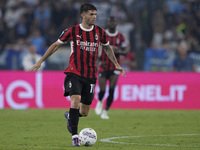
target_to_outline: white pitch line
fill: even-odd
[[[142,145],[157,146],[162,146],[177,147],[182,147],[195,148],[199,148],[200,146],[191,146],[187,145],[183,146],[178,145],[164,144],[156,144],[140,143],[127,143],[123,142],[113,141],[111,140],[117,139],[134,138],[149,137],[163,137],[172,136],[170,137],[175,136],[196,136],[200,135],[200,134],[178,134],[174,135],[146,135],[134,136],[130,136],[114,137],[102,139],[99,141],[104,142],[110,143],[123,144],[127,144],[138,145]]]

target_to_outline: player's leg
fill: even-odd
[[[80,115],[82,115],[84,117],[88,116],[88,115],[90,108],[91,105],[82,104],[81,102],[80,106],[80,110],[79,111]]]
[[[85,82],[85,81],[84,80],[85,83],[84,84],[82,89],[81,98],[80,109],[79,111],[81,116],[85,117],[89,115],[88,114],[90,109],[90,107],[94,98],[95,83],[88,81]]]
[[[105,93],[106,85],[106,81],[107,81],[106,77],[102,76],[99,76],[99,81],[98,82],[100,90],[98,94],[98,101],[95,108],[95,113],[98,115],[100,115],[102,111],[103,105],[103,98]]]
[[[71,126],[72,135],[78,134],[77,129],[78,131],[77,127],[78,129],[79,114],[79,110],[80,106],[81,96],[79,95],[71,95],[71,105],[69,113],[70,122]]]
[[[75,146],[80,146],[78,139],[78,128],[79,116],[79,112],[81,97],[82,84],[80,83],[79,79],[73,76],[69,76],[65,78],[65,84],[64,82],[65,90],[65,96],[70,95],[71,101],[71,106],[68,114],[66,111],[65,116],[67,120],[67,124],[68,130],[72,135],[72,145]]]
[[[109,108],[110,108],[114,98],[114,93],[115,87],[117,83],[118,79],[118,75],[116,74],[112,74],[109,78],[109,95],[107,99],[106,106],[103,112],[102,113],[101,118],[104,119],[109,119],[108,112]]]
[[[114,98],[114,92],[118,79],[118,75],[114,75],[116,74],[112,75],[111,75],[109,79],[109,95],[107,99],[107,103],[105,109],[106,110],[108,111],[111,106],[112,103]]]
[[[100,77],[99,80],[99,82],[98,82],[100,90],[98,94],[99,101],[102,101],[105,93],[106,85],[106,81],[107,81],[106,77]]]
[[[80,95],[72,95],[70,96],[71,100],[71,107],[69,113],[70,122],[72,134],[72,145],[75,146],[80,146],[78,139],[78,130],[79,114],[79,109],[80,105],[81,97]]]

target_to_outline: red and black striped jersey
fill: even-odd
[[[86,29],[80,24],[79,24],[64,30],[60,36],[58,40],[58,42],[63,43],[70,41],[71,51],[71,53],[69,61],[69,65],[64,72],[67,73],[73,73],[85,78],[96,79],[97,77],[97,71],[96,62],[98,55],[98,50],[100,43],[104,45],[108,45],[109,44],[107,34],[104,29],[96,25],[93,25],[91,29]]]
[[[115,33],[111,33],[107,30],[106,30],[108,37],[109,43],[113,49],[115,47],[119,48],[126,47],[126,44],[124,34],[123,36],[120,32],[116,31]],[[112,62],[108,57],[103,49],[103,47],[100,52],[100,56],[99,57],[100,61],[102,61],[106,62],[106,67],[104,68],[100,66],[98,66],[98,69],[100,72],[112,70],[115,70],[115,66]],[[115,54],[116,58],[118,61],[119,63],[119,54]]]

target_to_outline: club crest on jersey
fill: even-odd
[[[72,86],[72,84],[70,80],[69,82],[69,88],[73,87]]]
[[[99,35],[95,34],[95,40],[98,40],[98,36]]]

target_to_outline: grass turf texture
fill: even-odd
[[[20,110],[4,109],[0,111],[0,149],[5,150],[42,149],[47,150],[70,150],[79,149],[116,150],[120,149],[127,150],[134,150],[132,149],[142,150],[194,150],[200,149],[200,111],[169,110],[110,110],[109,112],[110,120],[103,120],[98,116],[95,115],[94,110],[91,110],[88,117],[79,119],[79,131],[84,128],[89,127],[93,128],[97,133],[98,139],[96,144],[91,147],[72,147],[71,136],[67,130],[67,122],[64,117],[65,110],[61,109],[36,109]],[[111,141],[118,142],[123,142],[128,144],[114,143],[108,143],[99,141],[102,139],[114,137],[123,137],[126,136],[145,136],[134,138],[134,137],[115,139]],[[177,136],[172,136],[181,134],[197,134],[199,135]],[[150,136],[152,135],[170,135],[168,136]],[[161,146],[161,144],[170,144],[167,146]],[[153,145],[158,144],[160,145]],[[176,146],[169,146],[174,145]]]

